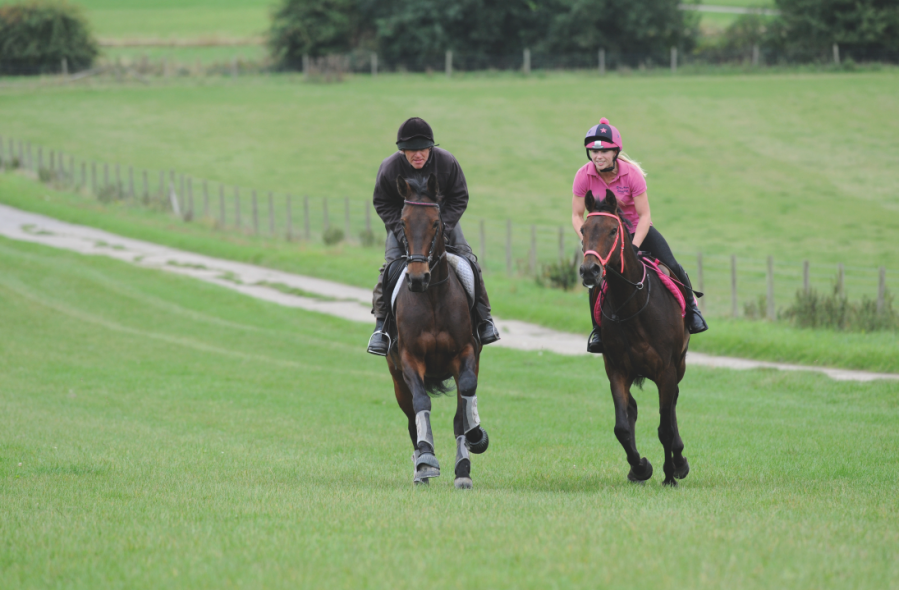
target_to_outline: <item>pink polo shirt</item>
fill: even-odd
[[[638,196],[646,192],[647,186],[644,177],[628,163],[619,159],[617,162],[618,166],[618,175],[608,184],[600,177],[595,168],[594,162],[589,162],[579,169],[575,176],[573,184],[573,194],[577,197],[585,197],[589,189],[598,201],[604,201],[607,187],[615,193],[622,214],[631,224],[631,232],[635,231],[639,220],[639,216],[634,205],[634,196]]]

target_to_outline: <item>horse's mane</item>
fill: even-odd
[[[413,192],[417,194],[418,196],[429,200],[436,203],[439,199],[439,193],[433,196],[429,195],[427,184],[428,179],[419,177],[406,178],[406,180]]]
[[[595,212],[606,212],[611,213],[617,216],[628,231],[628,233],[632,233],[635,229],[627,218],[621,214],[616,201],[613,207],[609,199],[603,199],[602,201],[598,201]]]

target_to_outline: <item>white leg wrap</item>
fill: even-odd
[[[417,444],[424,442],[428,443],[433,450],[434,448],[434,441],[430,424],[430,411],[424,410],[417,413],[415,418],[417,433]]]
[[[463,460],[468,459],[470,462],[470,456],[467,441],[465,435],[461,435],[456,438],[457,451],[456,458],[456,466]]]
[[[471,397],[461,396],[464,404],[463,419],[463,432],[466,434],[480,425],[480,421],[477,406],[477,396],[469,396]]]

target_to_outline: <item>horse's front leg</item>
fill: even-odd
[[[676,369],[672,368],[666,372],[663,378],[657,383],[660,397],[660,424],[658,430],[659,439],[663,446],[665,453],[664,471],[665,475],[664,485],[677,486],[676,479],[684,479],[689,472],[689,465],[686,458],[682,454],[684,445],[679,434],[676,415],[676,406],[679,395],[679,388]]]
[[[479,454],[485,452],[489,444],[489,439],[485,430],[481,427],[477,404],[478,357],[474,346],[470,345],[461,353],[455,377],[457,388],[457,411],[454,418],[454,432],[456,439],[455,487],[461,489],[470,489],[472,485],[470,474],[471,464],[470,453]]]
[[[412,407],[415,419],[416,442],[414,456],[415,474],[413,482],[417,484],[429,484],[428,479],[440,476],[440,468],[435,453],[434,441],[430,422],[431,402],[424,385],[425,364],[423,360],[415,357],[406,350],[401,354],[403,379],[412,394]]]
[[[610,373],[609,377],[615,409],[615,424],[614,431],[627,456],[627,460],[631,467],[628,477],[631,482],[640,482],[648,480],[652,475],[653,471],[652,466],[645,457],[641,457],[636,447],[635,438],[635,429],[638,412],[636,402],[629,392],[631,381],[628,377],[620,373]]]

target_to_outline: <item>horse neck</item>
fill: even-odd
[[[612,303],[625,301],[630,298],[626,306],[620,313],[624,315],[631,309],[641,307],[645,302],[648,291],[644,288],[642,293],[632,293],[636,288],[607,271],[605,279],[608,285],[609,298]],[[623,251],[624,259],[624,271],[620,273],[631,283],[639,283],[645,277],[645,270],[643,264],[638,258],[632,247],[629,235],[625,240]],[[622,268],[620,259],[613,264],[610,260],[608,266],[618,271]]]

